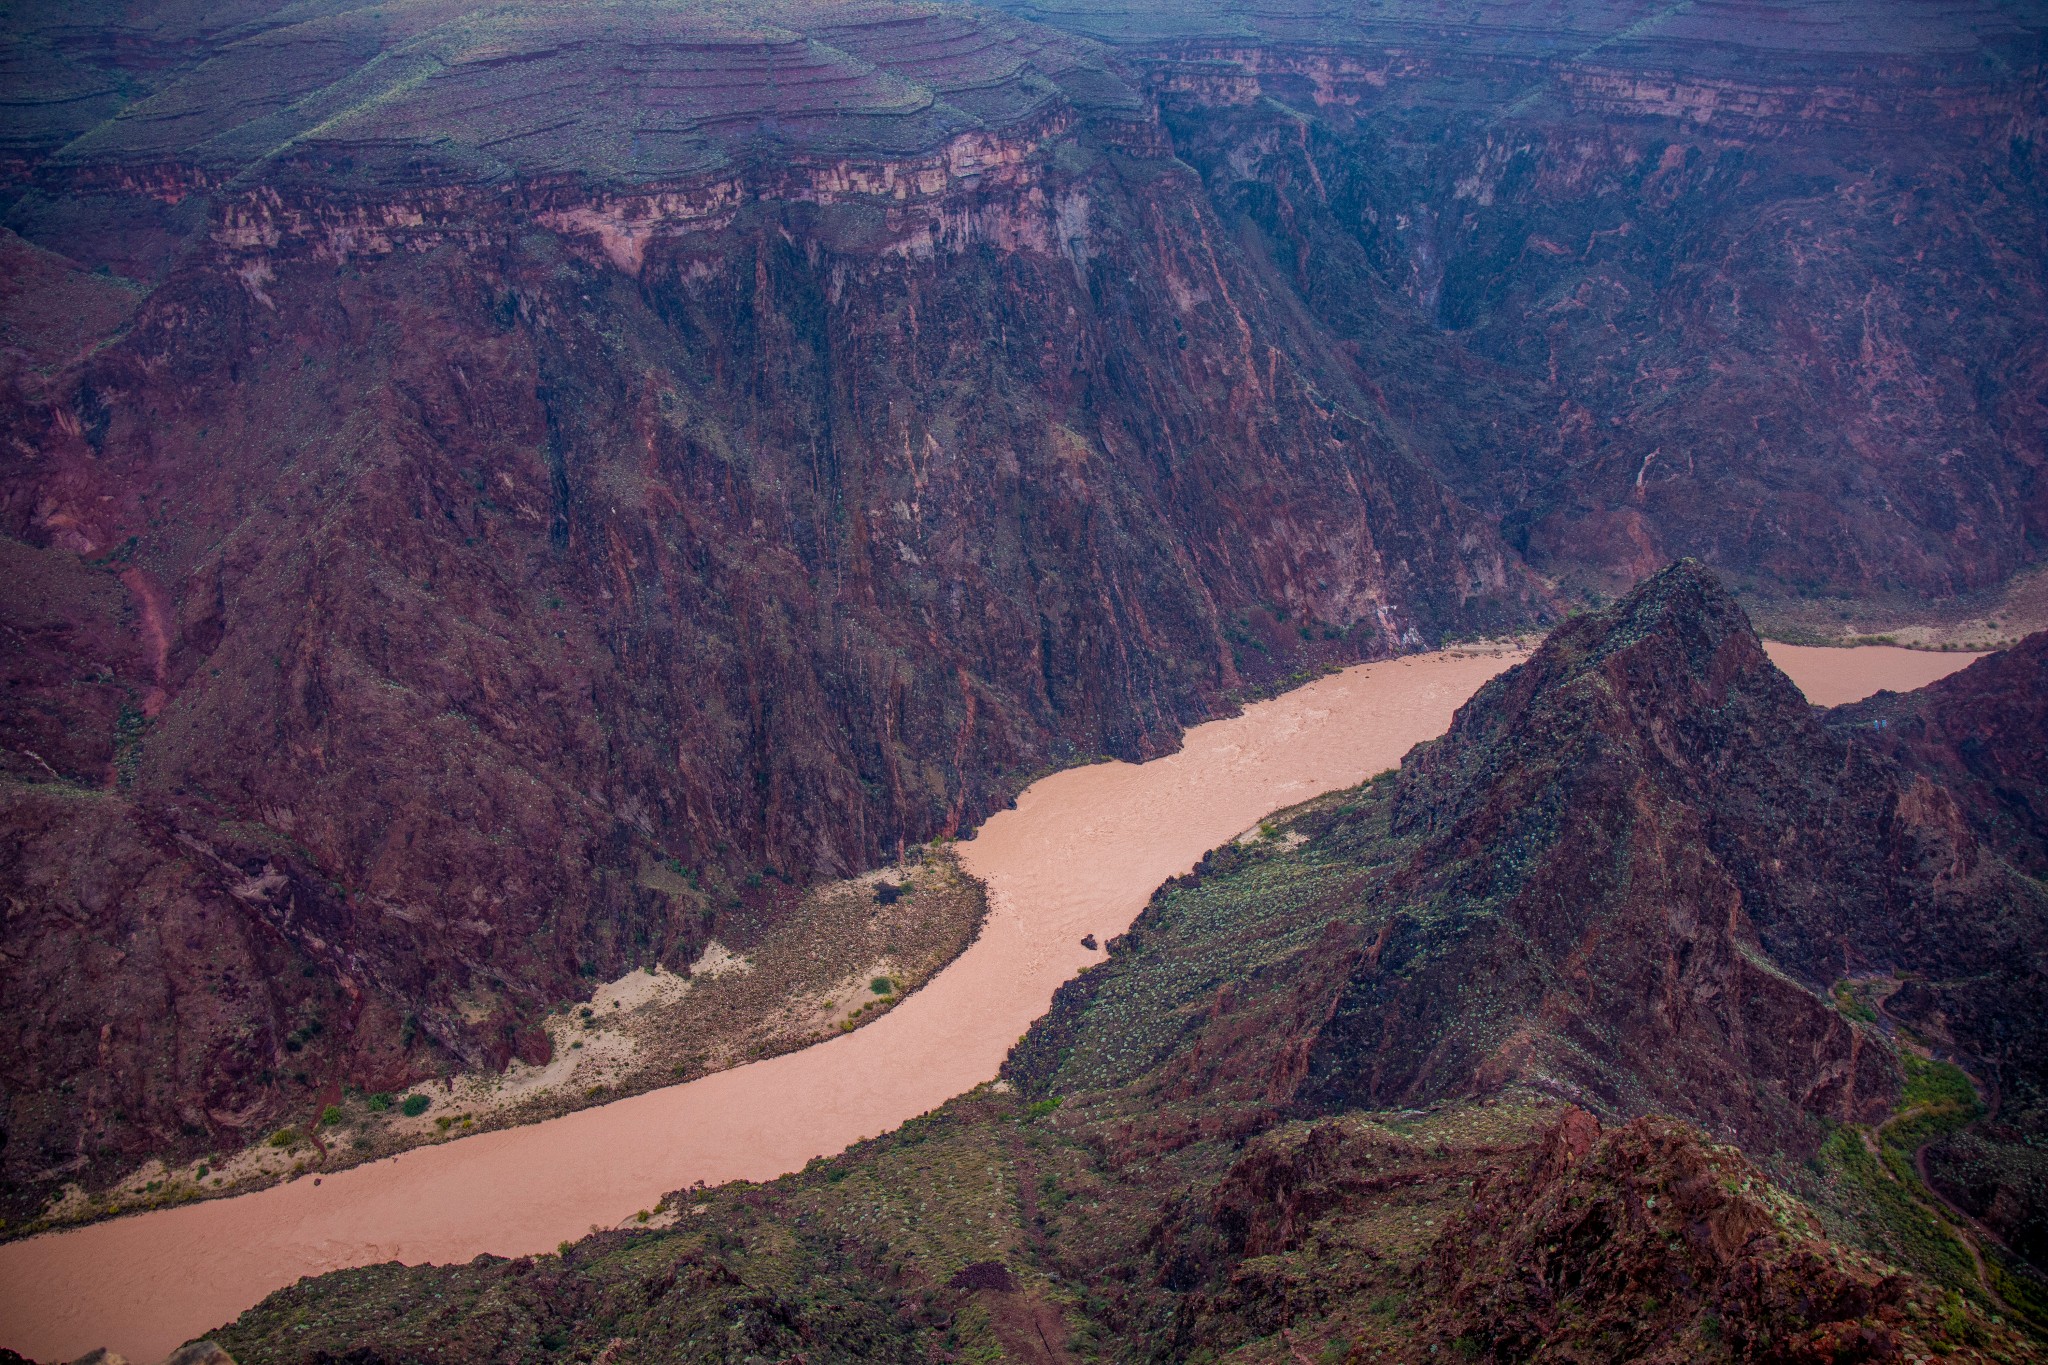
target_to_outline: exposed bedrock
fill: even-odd
[[[1230,12],[1152,29],[1133,5],[1025,11],[1111,38],[1158,100],[1178,154],[1200,169],[1213,202],[1319,322],[1461,497],[1499,517],[1507,539],[1545,573],[1611,591],[1680,556],[1696,556],[1762,597],[1958,593],[1992,587],[2039,558],[2048,520],[2042,465],[2048,406],[2041,36],[2038,21],[1991,5],[1905,18],[1865,7],[1787,11],[1734,3],[1711,8],[1494,6],[1455,32],[1397,5],[1330,18]]]
[[[1245,889],[1273,901],[1270,929],[1193,911],[1201,879],[1260,865],[1260,854],[1229,846],[1165,888],[1114,954],[1162,954],[1202,930],[1231,941],[1201,973],[1177,975],[1174,997],[1128,978],[1091,974],[1064,988],[1047,1020],[1011,1058],[1010,1073],[1029,1091],[1093,1065],[1120,1074],[1135,1063],[1071,1053],[1076,1010],[1123,1022],[1152,1071],[1119,1099],[1118,1141],[1140,1157],[1257,1129],[1279,1117],[1438,1104],[1519,1083],[1543,1087],[1608,1114],[1676,1113],[1753,1152],[1803,1160],[1838,1123],[1880,1123],[1899,1105],[1902,1064],[1882,1028],[1900,1029],[1968,1068],[2018,1123],[2039,1112],[2044,977],[2039,942],[2048,907],[2041,885],[1986,849],[1948,788],[1827,727],[1762,650],[1739,607],[1698,564],[1681,563],[1646,581],[1615,607],[1565,622],[1532,658],[1475,693],[1444,737],[1413,749],[1400,769],[1299,821],[1306,858],[1336,857],[1317,874]],[[1844,982],[1871,984],[1880,1008],[1853,1009]],[[1271,958],[1239,962],[1260,941],[1278,945]],[[1199,1095],[1206,1111],[1192,1118],[1177,1105]]]

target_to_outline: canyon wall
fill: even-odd
[[[1104,66],[1041,59],[1014,23],[887,8],[831,38],[684,33],[652,60],[757,97],[759,62],[789,81],[766,114],[685,89],[692,150],[665,174],[562,174],[546,100],[494,106],[507,64],[568,65],[519,86],[633,70],[646,46],[464,19],[398,45],[357,105],[264,113],[205,92],[298,91],[329,34],[250,35],[40,165],[16,200],[17,254],[66,249],[79,261],[12,305],[27,320],[129,272],[147,293],[92,345],[10,373],[4,515],[20,574],[6,782],[8,1167],[22,1201],[148,1153],[245,1141],[315,1106],[333,1084],[394,1087],[418,1075],[540,1055],[539,1013],[592,977],[693,957],[710,935],[743,940],[797,883],[865,868],[903,845],[969,827],[1035,773],[1079,756],[1157,754],[1235,695],[1319,667],[1543,619],[1549,591],[1430,470],[1219,220],[1145,108]],[[570,152],[602,168],[648,134],[581,129]],[[843,147],[863,100],[886,126]],[[734,143],[717,116],[778,119]],[[451,151],[429,135],[453,122],[473,139]],[[481,144],[523,151],[480,171]]]
[[[1608,593],[1678,556],[1699,556],[1756,598],[1950,595],[1994,587],[2039,558],[2048,522],[2048,383],[2043,48],[2039,18],[2016,6],[1489,5],[1453,20],[1424,7],[1050,5],[1013,9],[1109,41],[1160,102],[1177,151],[1409,428],[1457,493],[1492,514],[1527,561],[1558,580]]]

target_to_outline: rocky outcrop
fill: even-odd
[[[1493,681],[1461,711],[1450,732],[1406,762],[1391,802],[1390,833],[1420,841],[1403,868],[1376,889],[1389,907],[1309,1056],[1308,1093],[1325,1102],[1398,1104],[1496,1076],[1553,1077],[1630,1112],[1646,1106],[1685,1114],[1758,1150],[1808,1148],[1820,1136],[1810,1117],[1866,1122],[1892,1107],[1890,1064],[1836,1009],[1827,988],[1839,978],[1907,973],[1916,979],[1886,1007],[1994,1070],[2035,1068],[2041,948],[2048,898],[1980,845],[1948,792],[1828,733],[1766,656],[1735,603],[1698,567],[1682,564],[1645,583],[1614,609],[1567,622],[1527,664]]]
[[[2037,880],[2048,874],[2048,701],[2048,633],[2040,633],[1912,694],[1886,693],[1827,714],[1832,731],[1888,756],[1950,792],[1980,843]],[[2048,1092],[2037,1070],[2002,1073],[1993,1117],[1969,1130],[1944,1136],[1927,1147],[1921,1158],[1926,1174],[1952,1205],[1963,1210],[2036,1267],[2048,1266]]]
[[[1168,1150],[1216,1133],[1254,1131],[1280,1114],[1430,1104],[1512,1083],[1537,1085],[1610,1113],[1674,1112],[1757,1153],[1812,1153],[1832,1123],[1881,1121],[1897,1104],[1900,1080],[1893,1053],[1833,993],[1843,979],[1885,981],[1884,1014],[1958,1056],[1996,1088],[2029,1095],[2039,1078],[2040,950],[2048,906],[2039,886],[1983,848],[1947,790],[1829,732],[1766,656],[1736,605],[1698,565],[1679,565],[1645,583],[1615,608],[1566,622],[1527,663],[1495,679],[1462,709],[1451,730],[1345,808],[1320,815],[1326,876],[1272,911],[1271,961],[1217,981],[1153,1084],[1124,1101],[1134,1150]],[[1090,1009],[1085,996],[1055,1009],[1042,1042],[1025,1046],[1012,1066],[1032,1084],[1060,1049],[1066,1009]],[[1157,1106],[1154,1095],[1211,1097],[1200,1128]],[[1220,852],[1201,871],[1229,874],[1246,855]],[[1142,949],[1151,931],[1141,919],[1131,946]]]
[[[1571,1358],[1674,1362],[1719,1358],[1814,1362],[1894,1358],[1938,1349],[1941,1299],[1913,1277],[1889,1271],[1829,1241],[1815,1216],[1769,1184],[1737,1151],[1701,1142],[1696,1132],[1664,1119],[1644,1118],[1605,1133],[1584,1111],[1570,1111],[1528,1163],[1481,1181],[1468,1212],[1439,1239],[1426,1274],[1436,1307],[1426,1330],[1441,1344],[1483,1342],[1488,1359]]]

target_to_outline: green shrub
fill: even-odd
[[[1836,984],[1833,988],[1831,994],[1838,1011],[1846,1017],[1860,1022],[1875,1023],[1879,1019],[1876,1010],[1855,991],[1851,983],[1845,981]]]
[[[1915,1174],[1909,1181],[1901,1178],[1888,1143],[1879,1144],[1883,1156],[1871,1155],[1861,1127],[1842,1124],[1824,1141],[1816,1157],[1821,1167],[1854,1201],[1850,1213],[1863,1230],[1883,1245],[1888,1256],[1947,1286],[1967,1285],[1975,1280],[1973,1262],[1946,1222],[1931,1209]]]
[[[432,1103],[429,1097],[423,1094],[415,1092],[406,1096],[402,1101],[400,1105],[401,1112],[408,1117],[416,1117],[426,1112]]]
[[[287,1127],[278,1130],[271,1134],[267,1140],[269,1146],[282,1149],[294,1145],[299,1139],[294,1129]]]
[[[870,989],[876,996],[884,996],[892,993],[895,988],[895,983],[891,978],[884,976],[878,976],[870,981]]]
[[[1901,1109],[1922,1105],[1944,1115],[1960,1116],[1966,1121],[1981,1115],[1982,1107],[1975,1088],[1966,1073],[1952,1064],[1922,1058],[1910,1052],[1901,1052],[1906,1081],[1901,1097]]]
[[[384,1112],[389,1110],[393,1103],[393,1096],[387,1092],[377,1092],[368,1096],[366,1103],[368,1108],[373,1112]]]
[[[346,1117],[344,1111],[338,1106],[330,1105],[325,1108],[321,1116],[321,1123],[325,1126],[334,1126],[343,1123]]]

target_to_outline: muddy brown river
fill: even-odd
[[[990,918],[979,940],[924,988],[873,1024],[808,1049],[525,1127],[485,1133],[250,1194],[119,1219],[0,1246],[0,1344],[36,1359],[61,1362],[103,1345],[138,1362],[154,1361],[303,1276],[389,1260],[420,1263],[543,1252],[653,1206],[663,1193],[700,1182],[771,1178],[892,1128],[993,1077],[1007,1050],[1048,1006],[1055,988],[1102,954],[1080,947],[1085,934],[1104,941],[1127,928],[1157,886],[1272,811],[1393,767],[1412,744],[1442,733],[1458,705],[1519,655],[1448,651],[1355,667],[1190,731],[1180,753],[1141,765],[1109,763],[1061,772],[1033,785],[960,848],[964,864],[990,886]],[[1975,656],[1885,649],[1811,650],[1772,645],[1772,655],[1816,701],[1834,705],[1888,686],[1903,691],[1967,664]]]

